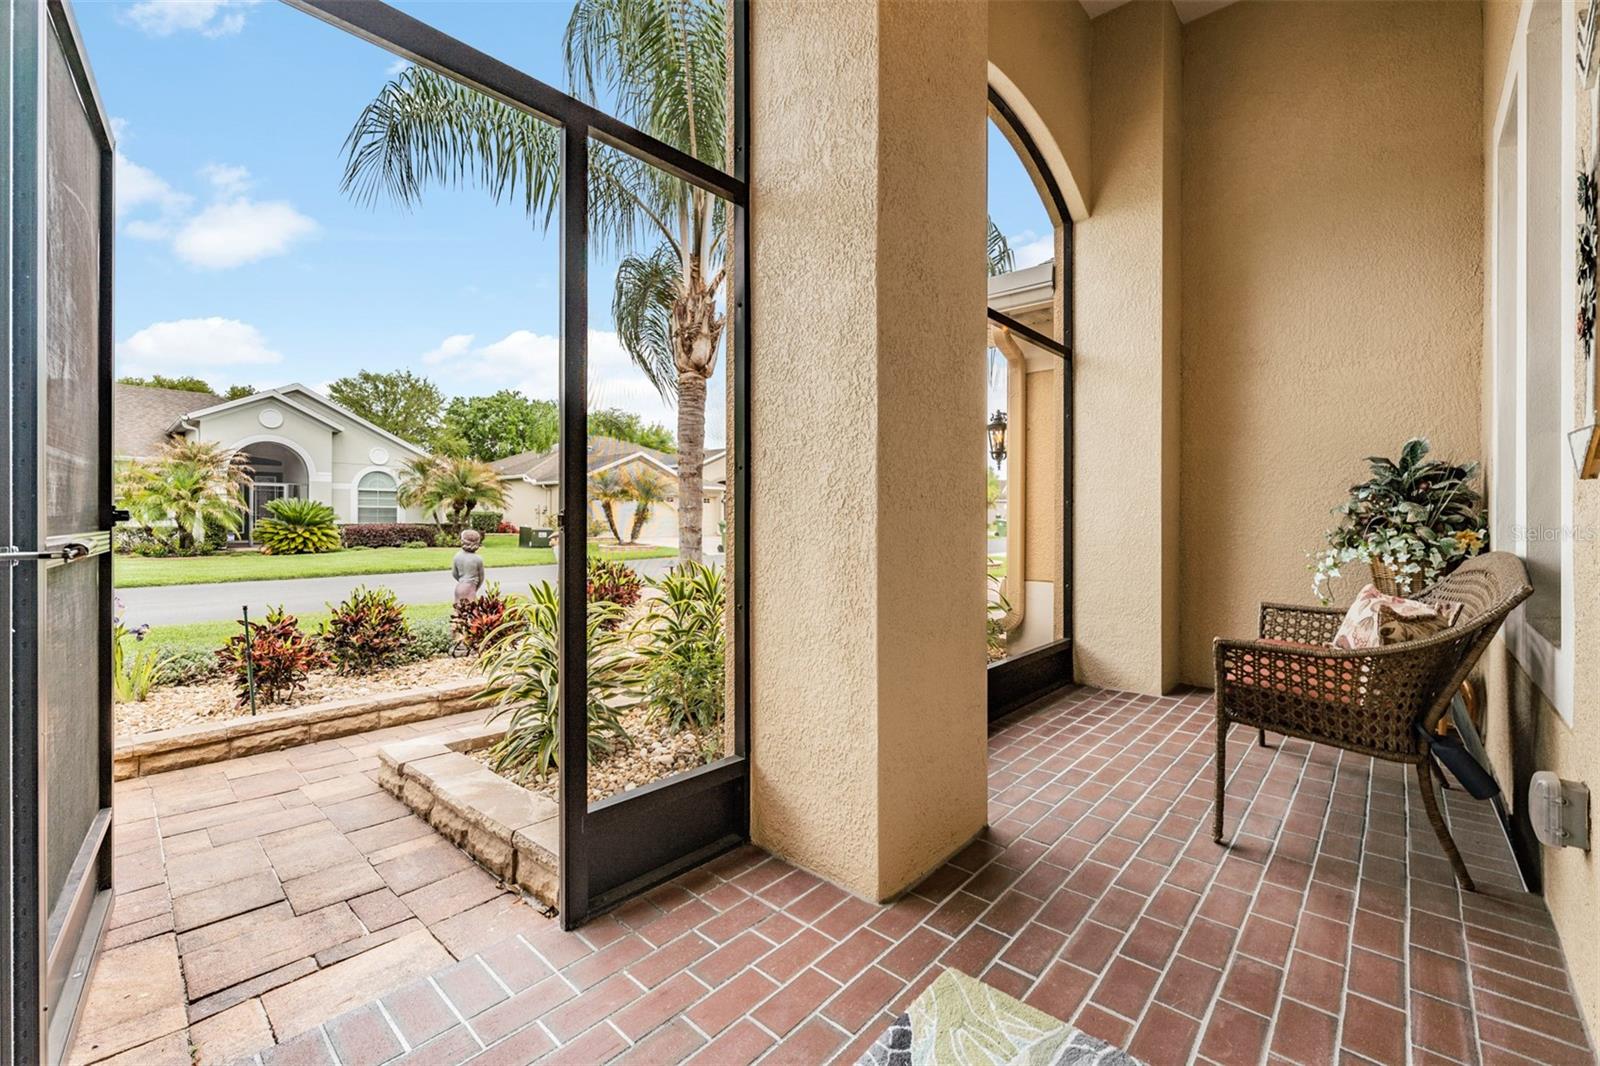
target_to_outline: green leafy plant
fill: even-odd
[[[405,653],[404,661],[419,661],[451,655],[455,639],[449,620],[444,618],[426,618],[410,621],[411,642]]]
[[[653,714],[676,732],[691,724],[700,729],[711,729],[721,721],[725,711],[725,644],[726,589],[722,569],[687,561],[650,583],[656,594],[648,599],[646,611],[633,628],[634,641],[643,660],[644,694]]]
[[[549,582],[533,586],[527,599],[512,598],[502,630],[479,660],[488,681],[480,696],[494,703],[489,720],[508,717],[507,734],[489,750],[491,768],[516,780],[543,779],[557,763],[559,686],[558,595]],[[587,614],[588,685],[586,698],[588,750],[592,760],[630,742],[617,707],[636,698],[638,661],[623,634],[605,625],[621,609],[612,603],[590,603]]]
[[[250,623],[247,655],[247,634],[243,631],[230,637],[216,653],[219,665],[233,680],[239,705],[249,703],[250,681],[253,676],[258,700],[265,703],[284,702],[303,686],[311,670],[326,665],[326,658],[316,641],[301,629],[296,617],[286,613],[281,606],[268,610],[265,621]]]
[[[275,555],[307,554],[337,551],[342,546],[334,509],[325,503],[306,498],[281,498],[270,501],[267,505],[269,516],[256,523],[254,538],[264,554]]]
[[[447,512],[451,526],[459,528],[471,520],[474,511],[480,508],[505,508],[508,498],[498,473],[489,463],[471,458],[451,456],[435,456],[410,460],[405,464],[398,487],[396,499],[403,506],[418,507],[435,516],[442,511]]]
[[[1401,593],[1414,593],[1430,585],[1463,560],[1487,548],[1487,518],[1482,497],[1473,484],[1479,470],[1476,461],[1462,464],[1427,458],[1431,447],[1425,438],[1413,438],[1405,442],[1398,458],[1368,457],[1371,478],[1350,488],[1348,499],[1333,512],[1341,516],[1339,524],[1326,533],[1326,547],[1312,554],[1313,588],[1320,600],[1329,601],[1328,580],[1340,575],[1343,564],[1379,562],[1393,572]]]
[[[412,540],[404,543],[403,547],[409,549],[425,549],[433,546],[428,540]]]
[[[601,602],[611,603],[622,609],[608,623],[607,628],[614,628],[619,625],[625,612],[639,601],[643,587],[643,582],[638,572],[621,562],[603,560],[592,554],[587,559],[587,595],[590,603]]]
[[[452,634],[464,649],[472,654],[480,654],[486,650],[498,634],[504,634],[503,625],[506,620],[508,604],[497,583],[491,582],[482,589],[477,597],[457,603],[453,609],[450,622]]]
[[[653,513],[656,506],[668,503],[672,498],[671,487],[665,479],[649,470],[641,470],[629,475],[627,482],[628,495],[634,504],[634,508],[629,536],[629,543],[637,543],[640,534]]]
[[[217,444],[184,439],[168,443],[157,457],[147,460],[131,460],[117,466],[114,476],[114,494],[119,505],[130,512],[130,524],[148,541],[150,554],[188,555],[211,550],[231,532],[242,530],[245,515],[244,490],[251,484],[250,469],[243,454]]]
[[[169,657],[150,649],[135,648],[131,660],[128,655],[127,642],[131,639],[136,645],[144,640],[151,627],[147,624],[135,627],[128,627],[121,616],[121,600],[117,599],[118,614],[113,618],[113,694],[116,702],[143,702],[154,686],[168,680]]]
[[[627,484],[616,470],[605,470],[591,476],[589,496],[593,500],[598,502],[606,525],[613,539],[620,544],[622,539],[616,519],[615,505],[630,499],[629,489]]]
[[[986,638],[988,658],[990,662],[1005,658],[1007,651],[1007,635],[1004,622],[1012,609],[1008,599],[1000,589],[998,580],[990,576],[989,583],[994,595],[988,601],[986,611]]]
[[[330,605],[330,617],[319,629],[319,639],[329,660],[341,674],[349,675],[366,673],[403,661],[412,640],[404,610],[391,589],[359,586],[336,606]]]

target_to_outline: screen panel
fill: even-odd
[[[99,809],[100,681],[98,671],[91,668],[65,668],[62,664],[96,663],[104,636],[100,626],[100,568],[92,559],[51,567],[46,573],[44,589],[47,602],[44,648],[56,668],[41,671],[46,758],[47,898],[53,905],[67,886],[68,874]]]
[[[95,528],[100,522],[100,387],[101,165],[103,149],[86,113],[72,72],[55,34],[49,35],[48,70],[46,257],[46,521],[49,535],[64,535]]]

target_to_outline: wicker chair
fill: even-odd
[[[1494,551],[1470,560],[1415,598],[1432,603],[1461,604],[1461,611],[1453,627],[1432,637],[1379,648],[1346,650],[1330,647],[1345,612],[1341,609],[1265,603],[1261,607],[1259,640],[1214,640],[1217,743],[1214,841],[1223,843],[1227,732],[1232,723],[1256,727],[1261,745],[1267,730],[1414,767],[1428,817],[1463,889],[1476,889],[1441,814],[1433,785],[1440,772],[1431,760],[1429,740],[1452,699],[1507,615],[1532,593],[1522,562],[1514,555]]]

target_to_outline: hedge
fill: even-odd
[[[487,534],[499,532],[499,528],[503,520],[503,513],[488,511],[474,511],[469,515],[468,526],[482,533]]]
[[[408,542],[421,541],[432,544],[437,530],[434,525],[426,523],[379,523],[375,524],[348,524],[340,527],[341,540],[344,547],[404,547]]]

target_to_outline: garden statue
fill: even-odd
[[[485,564],[478,554],[484,536],[476,529],[466,529],[460,535],[461,549],[453,559],[452,574],[455,579],[454,603],[458,605],[476,598],[485,582]]]

